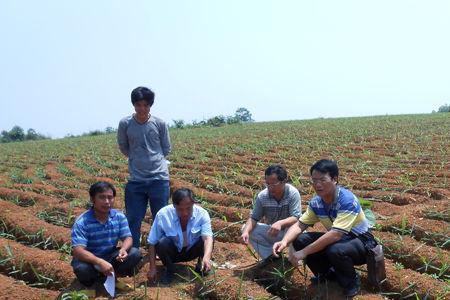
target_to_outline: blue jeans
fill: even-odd
[[[145,216],[148,203],[150,207],[153,219],[154,219],[157,213],[160,209],[168,204],[168,202],[170,191],[169,180],[154,180],[152,181],[141,182],[135,181],[129,181],[126,186],[125,191],[125,204],[126,214],[133,240],[133,247],[139,248],[140,244],[140,235],[141,224]]]
[[[117,255],[118,257],[119,250],[115,250],[107,261],[113,265],[114,271],[118,275],[132,276],[136,266],[139,262],[141,258],[140,251],[136,248],[133,247],[128,250],[128,257],[124,262],[120,262],[116,260]],[[95,269],[94,265],[75,259],[74,257],[71,263],[75,274],[79,281],[84,285],[89,287],[93,285],[96,281],[101,279],[105,279],[104,275]]]

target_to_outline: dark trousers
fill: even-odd
[[[204,243],[202,239],[199,239],[191,248],[187,249],[187,247],[183,248],[181,252],[179,252],[175,244],[170,238],[164,237],[155,245],[156,254],[159,256],[161,261],[166,268],[170,272],[174,272],[174,263],[179,262],[183,262],[190,261],[196,258],[202,258],[204,254]]]
[[[170,189],[169,180],[154,180],[146,182],[129,181],[125,188],[125,202],[126,214],[133,240],[133,247],[139,248],[140,244],[141,230],[141,224],[145,216],[148,204],[150,207],[153,219],[154,220],[157,213],[160,209],[168,204]]]
[[[305,260],[306,264],[315,275],[324,274],[333,266],[339,285],[345,288],[354,282],[356,276],[355,265],[361,265],[366,263],[366,251],[361,240],[350,235],[344,234],[340,240],[328,246],[324,249],[316,253],[307,256]],[[309,232],[301,234],[293,243],[293,246],[296,251],[301,250],[321,237],[325,233],[317,232]]]
[[[134,247],[128,250],[128,256],[126,260],[122,262],[117,261],[116,258],[118,256],[119,250],[114,251],[111,256],[108,260],[112,265],[116,276],[120,275],[123,276],[129,276],[133,275],[134,269],[141,259],[141,255],[138,249]],[[84,285],[90,287],[98,280],[106,278],[104,275],[95,269],[94,265],[75,259],[74,257],[71,263],[75,274],[78,280]]]

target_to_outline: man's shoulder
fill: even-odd
[[[93,221],[93,219],[94,217],[91,209],[90,209],[88,210],[87,210],[77,217],[74,223],[74,227],[75,225],[79,226],[83,226],[88,224]]]
[[[154,116],[152,116],[153,121],[156,123],[161,125],[165,125],[166,123],[164,120],[158,117]]]
[[[163,207],[158,211],[157,216],[162,217],[171,217],[175,212],[176,214],[175,206],[174,208],[173,204],[169,204]]]
[[[194,211],[198,214],[196,215],[204,216],[208,215],[209,217],[209,215],[208,211],[199,205],[195,204],[194,205],[193,207]]]
[[[126,125],[130,123],[133,118],[133,116],[131,115],[124,117],[120,120],[119,124],[123,124],[121,125],[125,124]]]
[[[291,197],[295,196],[300,195],[299,190],[295,187],[292,185],[287,183],[286,185],[288,189],[288,196]]]

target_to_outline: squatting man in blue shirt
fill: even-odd
[[[157,213],[152,225],[148,238],[149,248],[149,268],[148,277],[149,281],[155,281],[157,273],[155,260],[156,253],[165,267],[165,271],[160,280],[161,284],[167,284],[171,283],[174,277],[174,263],[179,262],[185,262],[198,258],[195,271],[202,274],[211,271],[211,258],[213,246],[213,236],[211,225],[210,216],[206,210],[195,204],[193,192],[190,189],[182,188],[175,191],[172,196],[172,204],[165,206]]]
[[[92,208],[80,215],[75,222],[72,229],[72,242],[73,256],[72,265],[75,275],[82,284],[88,287],[92,286],[97,280],[104,279],[113,272],[117,275],[126,275],[131,276],[141,257],[140,251],[136,248],[132,248],[132,239],[130,230],[125,215],[121,212],[113,208],[116,191],[113,185],[107,182],[97,182],[90,187],[89,192]],[[120,248],[116,248],[120,239],[122,242]]]
[[[367,252],[362,241],[357,237],[367,235],[369,229],[367,220],[356,196],[348,190],[338,185],[339,170],[337,165],[334,161],[323,159],[314,163],[310,169],[311,180],[317,195],[310,200],[306,211],[295,224],[291,226],[282,240],[273,245],[273,254],[277,255],[292,242],[295,252],[291,251],[289,258],[290,262],[296,266],[302,259],[316,276],[311,279],[313,284],[326,280],[336,280],[343,289],[344,296],[352,297],[359,293],[360,287],[360,279],[353,266],[365,264]],[[309,226],[313,226],[318,221],[327,229],[327,232],[304,232]]]

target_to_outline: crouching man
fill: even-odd
[[[310,169],[311,180],[317,195],[311,199],[306,211],[300,218],[298,222],[291,226],[282,241],[275,243],[273,247],[273,254],[278,255],[291,242],[295,251],[289,257],[292,264],[296,265],[303,259],[315,276],[310,280],[314,283],[326,280],[336,280],[343,289],[344,297],[354,297],[360,291],[360,279],[353,266],[366,263],[366,251],[364,245],[358,236],[366,233],[369,229],[367,220],[356,196],[348,190],[338,185],[338,177],[339,173],[337,164],[333,161],[324,159],[316,162]],[[322,223],[328,232],[304,232],[308,226],[312,226],[318,222]]]
[[[155,281],[157,273],[155,259],[156,253],[165,267],[165,271],[161,278],[161,284],[170,284],[174,277],[174,263],[190,261],[196,258],[198,259],[195,271],[199,273],[208,272],[211,270],[211,258],[213,246],[213,236],[211,225],[210,217],[207,211],[199,206],[195,205],[195,201],[193,193],[190,189],[182,188],[175,191],[172,196],[172,204],[165,206],[157,213],[152,225],[150,233],[148,237],[149,249],[149,265],[148,280]]]
[[[282,165],[271,165],[265,171],[265,189],[259,193],[256,198],[252,212],[243,229],[241,237],[245,244],[250,243],[262,259],[258,264],[261,269],[275,259],[272,254],[272,248],[275,242],[281,241],[288,228],[295,223],[301,215],[300,204],[301,199],[299,191],[293,186],[287,183],[287,171]],[[265,219],[265,223],[259,222]]]
[[[71,264],[75,274],[79,281],[84,285],[88,287],[92,286],[97,280],[103,279],[114,272],[116,276],[119,275],[132,275],[135,267],[141,259],[140,251],[136,248],[132,248],[132,239],[130,230],[125,215],[121,212],[112,208],[116,194],[116,191],[113,185],[107,182],[97,182],[90,187],[89,192],[92,207],[78,217],[72,229],[72,239],[73,259]],[[116,248],[120,239],[122,242],[120,248]]]

